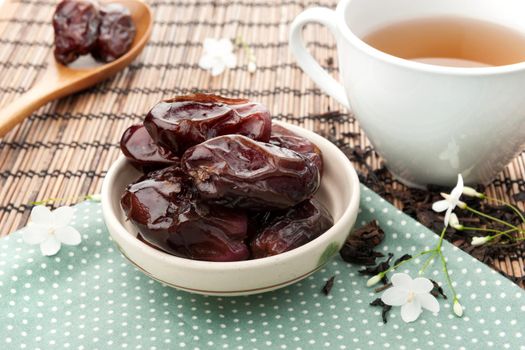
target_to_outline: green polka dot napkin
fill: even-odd
[[[215,349],[411,349],[525,349],[525,294],[522,290],[486,266],[447,243],[444,250],[465,312],[462,319],[452,314],[450,300],[440,299],[441,310],[437,316],[425,311],[415,323],[406,324],[401,320],[399,308],[392,308],[387,325],[381,322],[380,308],[368,306],[378,295],[365,286],[367,279],[357,273],[361,267],[348,264],[337,257],[312,276],[291,286],[269,293],[245,297],[220,298],[194,295],[172,289],[152,280],[127,263],[110,240],[102,219],[100,204],[85,202],[75,207],[75,227],[82,233],[83,241],[78,247],[64,246],[55,257],[43,257],[37,246],[25,245],[19,232],[0,240],[0,349]],[[359,225],[376,218],[387,234],[381,248],[382,252],[394,252],[397,258],[406,253],[412,253],[434,245],[437,236],[393,207],[368,189],[363,187]],[[335,275],[336,279],[330,295],[326,296],[320,291],[327,279]],[[444,282],[437,264],[428,270],[429,277]],[[408,263],[406,272],[416,277],[417,267]]]

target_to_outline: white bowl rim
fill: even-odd
[[[273,121],[273,123],[281,125],[305,136],[316,144],[324,143],[334,151],[343,170],[350,181],[347,185],[351,186],[352,190],[349,203],[341,216],[331,228],[313,240],[301,246],[289,251],[273,256],[257,259],[228,262],[215,262],[195,260],[179,257],[163,252],[144,243],[126,229],[118,219],[116,214],[111,205],[111,186],[114,182],[122,167],[128,163],[127,159],[122,155],[112,164],[103,181],[101,196],[102,207],[105,219],[112,221],[105,224],[113,226],[113,234],[117,234],[128,243],[142,249],[144,254],[153,259],[161,260],[167,264],[199,270],[226,271],[268,266],[294,259],[297,256],[302,255],[316,246],[327,240],[332,240],[332,236],[341,230],[345,230],[344,225],[349,225],[346,229],[350,234],[352,215],[359,210],[360,190],[360,184],[356,171],[347,157],[330,141],[310,130],[284,122]]]

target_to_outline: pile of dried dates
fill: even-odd
[[[130,221],[140,230],[139,238],[156,248],[174,255],[191,259],[211,261],[237,261],[272,256],[298,247],[316,238],[333,225],[333,219],[321,203],[312,197],[320,185],[323,163],[321,152],[315,144],[279,125],[272,125],[270,113],[264,105],[244,99],[231,99],[213,95],[194,94],[160,102],[151,109],[142,124],[129,127],[121,138],[121,150],[130,162],[145,174],[134,183],[129,185],[121,199],[121,205]]]
[[[120,4],[114,3],[109,3],[102,6],[94,0],[64,0],[58,4],[53,17],[53,24],[55,35],[55,43],[54,56],[57,61],[66,65],[74,61],[81,55],[91,54],[96,60],[104,63],[111,62],[125,54],[131,47],[136,31],[129,10]]]

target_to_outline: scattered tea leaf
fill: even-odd
[[[394,256],[391,252],[390,254],[389,252],[387,260],[384,261],[374,266],[367,267],[359,271],[360,274],[365,275],[374,276],[382,272],[387,270],[390,266],[390,261],[393,257]],[[382,280],[383,284],[387,284],[389,282],[388,281],[385,275]]]
[[[326,64],[329,66],[333,66],[334,62],[333,56],[332,58],[331,56],[326,59]]]
[[[374,220],[363,226],[357,229],[351,234],[350,238],[359,240],[363,242],[370,247],[374,247],[378,245],[383,241],[385,234],[384,232],[378,224],[376,220]]]
[[[399,258],[398,259],[394,261],[394,266],[399,264],[400,262],[411,259],[413,257],[409,254],[405,254]]]
[[[347,262],[359,264],[367,266],[376,264],[375,263],[376,258],[385,256],[382,253],[374,251],[373,248],[379,244],[384,238],[384,231],[379,226],[376,221],[373,221],[352,232],[340,251],[340,254],[343,260]]]
[[[382,308],[382,319],[383,323],[387,324],[387,316],[389,312],[392,308],[392,306],[388,305],[387,305],[379,298],[376,299],[369,304],[372,306],[378,306]]]
[[[435,281],[431,279],[430,281],[432,282],[434,287],[433,288],[430,293],[435,297],[441,296],[445,299],[447,299],[447,296],[445,295],[443,290],[441,286]]]
[[[335,278],[335,276],[332,276],[331,278],[327,280],[327,281],[322,289],[322,291],[325,295],[329,295],[333,287],[334,282]]]

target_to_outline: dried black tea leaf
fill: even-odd
[[[325,295],[329,295],[333,287],[334,282],[335,278],[335,276],[332,276],[331,278],[327,280],[327,281],[322,289],[322,291]]]
[[[385,234],[384,232],[378,224],[376,220],[374,220],[356,230],[351,234],[350,238],[359,240],[363,242],[368,246],[372,248],[378,245],[383,241]]]
[[[442,288],[436,281],[432,280],[430,280],[432,283],[433,284],[433,288],[430,293],[435,297],[441,296],[445,299],[447,299],[447,297],[444,293],[443,289]]]
[[[329,66],[333,66],[334,62],[333,56],[332,58],[331,56],[326,59],[326,64]]]
[[[355,263],[367,266],[375,264],[376,258],[385,256],[383,254],[373,250],[374,247],[381,243],[384,238],[384,231],[379,226],[375,220],[354,231],[349,237],[341,249],[340,254],[343,260],[350,263]]]
[[[381,257],[385,257],[382,253],[374,251],[374,250],[367,246],[361,241],[357,240],[347,240],[340,251],[340,255],[345,262],[363,265],[367,266],[375,264],[375,259]]]
[[[398,259],[394,261],[394,266],[395,266],[402,262],[403,261],[411,259],[413,257],[409,254],[405,254],[399,258]]]
[[[363,275],[375,276],[376,275],[387,270],[390,266],[390,261],[393,257],[394,256],[391,252],[390,254],[389,252],[387,260],[384,261],[374,266],[367,267],[359,271],[358,272]],[[386,276],[384,276],[381,281],[384,285],[388,283]]]
[[[387,324],[387,316],[389,312],[392,308],[392,306],[388,305],[387,305],[379,298],[376,299],[369,304],[372,306],[377,306],[382,307],[382,319],[383,323]]]

